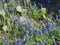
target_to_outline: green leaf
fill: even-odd
[[[5,11],[2,9],[0,12],[0,13],[4,18],[5,16]]]
[[[29,1],[31,0],[26,0],[27,3],[31,2]]]
[[[27,23],[27,19],[23,16],[21,16],[20,19],[21,22]]]
[[[17,6],[16,9],[18,12],[22,12],[22,7],[21,6]]]
[[[7,31],[8,27],[7,29],[7,25],[4,25],[3,28],[4,31]]]
[[[41,12],[40,13],[41,15],[45,15],[46,13],[46,8],[41,8]]]

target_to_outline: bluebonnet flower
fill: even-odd
[[[37,29],[35,32],[36,36],[42,36],[42,30]]]
[[[32,27],[32,23],[33,24],[31,20],[30,22],[29,20],[28,25]]]
[[[24,18],[25,16],[27,20],[29,20],[29,16],[28,18],[27,14],[24,14]]]
[[[48,28],[48,32],[51,32],[53,30],[50,28]]]
[[[45,45],[45,44],[41,39],[40,44],[41,45]]]
[[[4,8],[4,11],[7,12],[8,12],[8,8]]]
[[[57,9],[60,9],[60,3],[57,3]]]
[[[48,33],[47,29],[44,29],[44,33],[47,34],[48,34]]]
[[[27,30],[25,30],[25,34],[29,34],[29,31]]]
[[[12,30],[12,28],[9,28],[10,33]]]
[[[30,32],[33,32],[34,29],[31,27],[30,28]]]
[[[10,39],[8,37],[5,41],[6,44],[9,44],[10,43]]]
[[[56,15],[56,20],[58,20],[58,15]]]
[[[53,41],[53,45],[56,45],[56,41],[54,39]]]
[[[53,28],[54,26],[54,24],[49,23],[48,26],[48,28]]]
[[[27,41],[24,45],[28,45]]]
[[[42,3],[38,3],[39,7],[42,7]]]
[[[14,45],[17,45],[17,41],[16,42],[15,40]]]
[[[23,37],[26,33],[26,35],[30,33],[29,32],[28,30],[23,30],[22,33]]]
[[[45,1],[47,2],[47,6],[48,8],[51,4],[51,1],[49,0]]]
[[[6,0],[2,0],[3,4]]]
[[[2,43],[5,43],[5,40],[3,36],[1,40],[2,40]]]
[[[27,29],[29,27],[28,23],[25,25]]]
[[[17,36],[16,32],[14,35],[15,39]]]
[[[14,12],[14,8],[9,8],[9,11]]]
[[[42,25],[45,30],[46,26],[46,25],[43,23]]]
[[[58,9],[58,13],[60,16],[60,9]]]
[[[18,29],[18,25],[17,24],[15,28],[16,28],[17,31]]]
[[[20,39],[18,40],[17,41],[17,45],[22,45],[22,40]]]
[[[17,4],[20,4],[20,0],[16,1],[19,3]]]
[[[42,36],[42,30],[39,30],[39,35]]]
[[[43,21],[40,21],[40,24],[43,24]]]
[[[48,40],[48,38],[46,38],[46,43]]]
[[[17,21],[18,22],[19,26],[21,22],[19,17]]]
[[[11,15],[10,16],[10,22],[13,23],[14,21]]]
[[[26,0],[24,0],[24,5],[26,8]]]
[[[25,38],[25,42],[28,42],[29,40],[29,38],[28,33]]]
[[[39,37],[39,31],[37,30],[35,32],[37,37],[38,35]]]
[[[48,18],[44,18],[45,21],[48,21]]]
[[[25,23],[23,22],[20,23],[21,26],[25,26]]]
[[[60,42],[58,42],[58,45],[60,45]]]

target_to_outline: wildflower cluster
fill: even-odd
[[[58,1],[54,0],[56,1],[48,0],[2,0],[0,1],[2,5],[1,4],[0,13],[0,45],[60,45],[60,4],[59,0]]]

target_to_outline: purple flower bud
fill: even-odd
[[[45,44],[41,39],[40,45],[45,45]]]
[[[17,45],[22,45],[21,42],[22,44],[22,40],[20,38],[17,42]]]
[[[60,9],[58,9],[58,13],[60,16]]]
[[[4,37],[2,37],[2,43],[6,42],[5,41]]]
[[[17,41],[16,42],[15,40],[14,45],[17,45]]]
[[[31,27],[30,28],[30,32],[33,32],[34,29]]]
[[[36,41],[35,43],[34,41],[33,45],[37,45]]]
[[[9,28],[10,33],[12,30],[12,28]]]
[[[29,40],[29,36],[27,35],[26,34],[25,42],[28,42]]]
[[[22,33],[23,37],[26,33],[26,35],[30,33],[29,32],[28,30],[23,30]]]
[[[39,31],[37,30],[35,32],[37,37],[39,35]]]
[[[53,45],[56,45],[56,41],[54,39],[53,41]]]
[[[18,25],[17,24],[15,28],[16,28],[17,31],[18,29]]]
[[[16,39],[17,36],[15,32],[14,36]]]
[[[6,0],[2,0],[3,4]]]
[[[20,4],[20,0],[18,0],[17,3]]]
[[[47,34],[48,34],[48,33],[47,29],[44,29],[44,33]]]
[[[7,12],[8,12],[8,8],[5,8],[4,11]]]
[[[60,42],[58,42],[58,45],[60,45]]]
[[[6,44],[9,44],[10,43],[10,39],[8,37],[5,41]]]
[[[48,26],[48,28],[53,28],[54,26],[54,24],[49,23]]]

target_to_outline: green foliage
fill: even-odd
[[[8,29],[7,25],[4,25],[3,28],[4,31],[7,31]]]
[[[17,6],[16,9],[18,12],[22,12],[22,7],[21,6]]]

